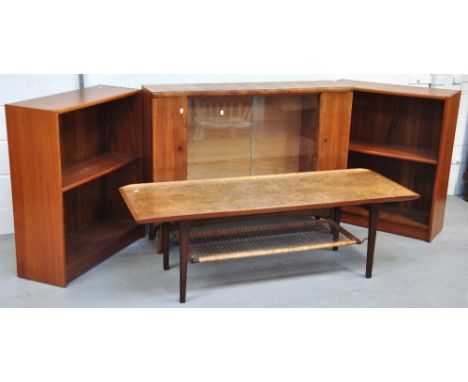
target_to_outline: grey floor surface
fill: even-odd
[[[0,307],[468,307],[468,204],[458,197],[449,197],[444,231],[431,243],[379,232],[377,238],[377,244],[373,279],[364,279],[366,245],[346,247],[336,252],[328,250],[205,264],[189,264],[187,304],[178,304],[178,246],[171,249],[171,270],[164,272],[162,268],[162,256],[154,255],[154,242],[143,239],[128,247],[69,284],[68,288],[61,288],[21,279],[16,276],[14,235],[0,236]],[[359,237],[366,237],[366,230],[354,226],[346,227]]]

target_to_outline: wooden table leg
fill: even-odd
[[[149,225],[149,232],[148,236],[149,240],[153,240],[155,239],[158,228],[158,225],[152,223],[150,224]]]
[[[335,222],[339,225],[340,225],[341,219],[341,207],[337,207],[333,208],[333,218]],[[333,239],[334,241],[338,241],[339,239],[339,232],[338,230],[334,230],[333,233]],[[333,247],[333,251],[338,251],[338,247]]]
[[[156,238],[156,250],[157,254],[159,254],[163,253],[163,236],[161,230],[162,232],[162,225],[159,225],[158,232],[158,234]]]
[[[187,273],[187,269],[189,253],[189,242],[190,222],[179,222],[179,232],[180,254],[180,303],[185,303],[186,299],[186,291]]]
[[[373,204],[368,206],[369,213],[368,226],[368,243],[367,250],[366,273],[366,278],[371,278],[372,276],[373,263],[376,237],[379,214],[381,204]]]
[[[160,231],[161,243],[163,255],[163,269],[165,270],[169,270],[169,256],[170,250],[169,229],[169,223],[163,223],[160,227]]]

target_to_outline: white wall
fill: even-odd
[[[438,87],[461,89],[463,92],[456,134],[449,184],[448,194],[461,194],[463,190],[463,174],[467,166],[468,146],[468,75],[462,75],[440,74],[436,75],[424,74],[411,74],[390,75],[386,74],[358,75],[349,74],[295,75],[288,74],[280,75],[262,75],[258,74],[246,75],[105,75],[93,74],[84,76],[85,86],[104,84],[140,88],[142,84],[161,83],[208,82],[243,82],[256,81],[333,80],[342,78],[390,83],[419,85],[424,86],[431,82]],[[25,99],[71,90],[78,88],[78,75],[0,75],[0,234],[13,233],[13,219],[5,118],[4,113],[4,104]]]
[[[41,96],[77,89],[79,84],[77,75],[0,75],[0,234],[13,233],[13,218],[10,177],[8,154],[5,112],[4,104],[8,103]]]
[[[454,149],[453,148],[452,162],[449,181],[449,194],[462,194],[464,191],[464,186],[463,175],[467,167],[468,151],[468,75],[462,75],[461,78],[457,78],[457,85],[451,87],[462,90],[462,95],[461,99],[456,131]]]

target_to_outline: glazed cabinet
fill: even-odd
[[[146,129],[148,138],[152,143],[147,154],[151,167],[148,171],[148,180],[160,181],[215,178],[273,174],[346,168],[351,117],[352,93],[348,91],[324,92],[314,88],[289,89],[285,88],[278,91],[252,90],[243,93],[231,89],[221,92],[215,92],[206,85],[206,89],[195,93],[183,91],[178,94],[167,92],[156,93],[144,86],[148,115]]]

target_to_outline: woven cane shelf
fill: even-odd
[[[328,218],[309,221],[250,227],[216,230],[190,233],[190,259],[192,263],[216,261],[268,255],[291,253],[312,250],[339,247],[361,243],[363,242]]]

